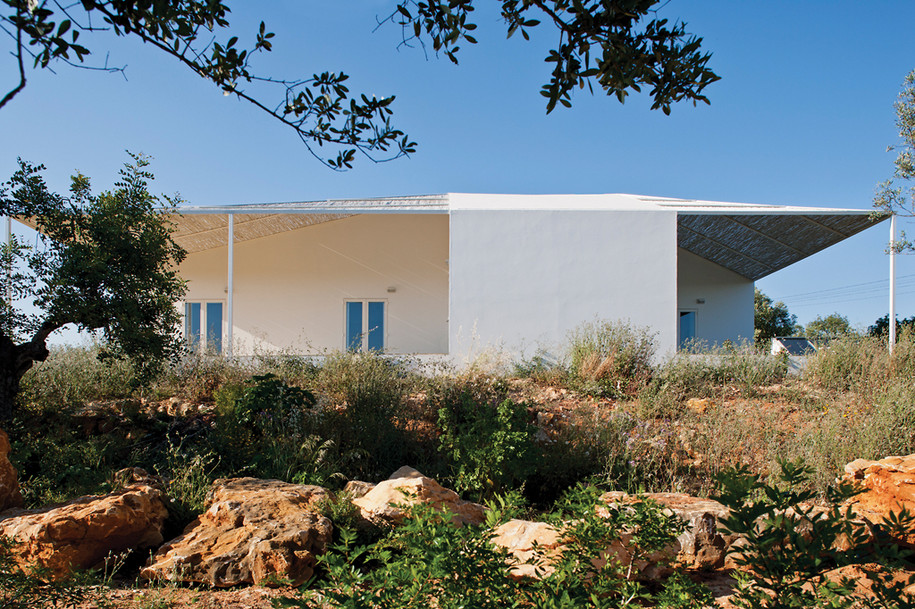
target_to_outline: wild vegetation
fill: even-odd
[[[372,353],[333,353],[319,359],[270,354],[235,360],[199,355],[174,364],[145,386],[137,387],[128,363],[98,363],[95,347],[62,347],[24,376],[20,407],[7,429],[27,504],[41,505],[111,489],[113,471],[136,465],[166,478],[173,501],[169,526],[175,533],[202,510],[206,489],[215,478],[245,475],[341,488],[347,479],[378,481],[406,463],[472,499],[490,502],[493,519],[524,511],[584,518],[596,489],[634,492],[683,491],[705,496],[719,492],[738,507],[777,489],[790,501],[813,500],[830,506],[837,497],[834,482],[847,461],[915,452],[915,335],[904,331],[891,358],[879,338],[847,334],[833,339],[812,357],[803,376],[788,376],[786,359],[761,354],[748,345],[727,345],[715,350],[697,348],[663,361],[656,357],[650,332],[619,324],[596,322],[576,329],[560,356],[539,355],[510,365],[473,365],[460,371]],[[389,534],[376,546],[341,532],[335,549],[324,558],[317,587],[330,607],[415,606],[453,592],[458,584],[438,576],[443,571],[481,573],[480,590],[463,592],[502,603],[493,606],[586,607],[595,593],[615,607],[635,602],[667,607],[692,606],[706,593],[689,579],[671,579],[664,585],[618,585],[627,579],[612,569],[595,577],[574,554],[574,546],[553,577],[508,591],[493,570],[503,559],[475,529],[452,529],[428,514],[416,514],[418,524]],[[412,575],[430,583],[409,602],[398,597],[365,605],[345,600],[380,581],[392,581]],[[768,606],[757,583],[746,587],[747,607]],[[837,594],[831,584],[809,577],[795,587],[806,595],[815,579],[825,596]],[[352,518],[340,505],[327,505],[328,512],[339,525]],[[662,518],[651,521],[659,535],[671,525]],[[435,548],[450,548],[456,555],[430,557]],[[595,530],[585,529],[576,538],[587,544]],[[817,568],[838,564],[836,558],[825,557]],[[417,575],[417,564],[425,564],[430,571]]]

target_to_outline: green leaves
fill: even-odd
[[[76,43],[80,32],[91,34],[107,29],[118,36],[135,37],[163,51],[224,92],[249,102],[293,130],[310,153],[327,166],[337,170],[351,169],[358,154],[375,161],[389,160],[413,153],[417,146],[403,131],[390,124],[392,96],[360,103],[350,98],[349,90],[340,84],[348,78],[345,74],[328,72],[308,78],[285,79],[262,75],[252,69],[251,61],[258,53],[271,51],[273,35],[261,21],[252,47],[244,48],[238,35],[231,35],[223,42],[218,39],[218,31],[229,27],[227,3],[220,0],[181,0],[170,2],[131,2],[124,0],[85,0],[78,5],[61,8],[55,3],[42,3],[30,11],[23,9],[23,0],[0,0],[0,22],[8,22],[16,32],[14,55],[33,57],[35,68],[49,68],[56,61],[107,71],[122,71],[116,67],[83,65],[89,49]],[[25,85],[25,76],[22,72],[19,86],[0,100],[0,109]],[[326,146],[334,150],[328,153],[318,150]],[[70,42],[64,38],[66,33],[73,33]]]
[[[6,303],[7,316],[3,318],[3,339],[12,343],[28,341],[16,348],[29,364],[18,371],[19,376],[27,370],[32,359],[41,358],[41,351],[32,352],[26,345],[42,345],[50,333],[67,324],[103,335],[105,342],[104,357],[129,358],[136,365],[139,381],[147,379],[158,369],[162,361],[179,353],[179,315],[174,305],[184,293],[184,283],[175,270],[186,253],[172,241],[163,209],[173,208],[174,203],[164,204],[147,190],[152,174],[145,170],[149,160],[140,155],[132,155],[132,161],[126,165],[113,189],[94,196],[87,177],[74,175],[69,198],[49,191],[41,173],[44,168],[20,160],[20,169],[0,189],[0,214],[29,219],[39,231],[38,246],[29,249],[15,242],[4,252],[12,268],[27,268],[30,276],[13,275],[13,287],[20,295],[26,293],[37,313],[10,313],[11,304]],[[13,374],[5,368],[0,374]]]
[[[606,515],[597,514],[601,506],[596,489],[579,487],[570,492],[557,517],[564,541],[555,552],[542,547],[530,561],[535,564],[550,564],[551,570],[540,578],[511,578],[507,551],[492,544],[493,531],[517,510],[511,498],[496,496],[485,527],[455,526],[429,505],[411,505],[403,525],[392,530],[374,546],[357,546],[355,533],[343,531],[338,544],[318,560],[327,577],[314,592],[306,592],[302,600],[289,602],[290,606],[376,609],[397,608],[484,609],[489,608],[572,609],[643,606],[684,607],[703,606],[710,598],[707,591],[683,578],[673,578],[672,585],[655,596],[652,587],[626,578],[632,563],[670,545],[684,525],[678,518],[665,515],[656,505],[647,502],[612,511]],[[606,555],[625,535],[632,559],[625,564]]]
[[[469,491],[480,496],[489,497],[494,493],[505,491],[524,480],[533,469],[533,436],[536,429],[530,423],[526,404],[506,399],[496,403],[477,402],[467,393],[462,393],[457,400],[448,403],[438,411],[438,422],[442,432],[440,440],[440,451],[446,453],[453,465],[455,487],[461,491]]]
[[[915,185],[904,186],[901,184],[915,181],[915,69],[905,77],[902,89],[894,106],[896,113],[896,124],[901,141],[896,145],[888,147],[888,151],[898,151],[894,163],[893,179],[884,181],[877,186],[873,204],[879,218],[888,213],[893,213],[909,216],[915,215]],[[915,244],[902,233],[889,247],[890,250],[901,251],[915,251]]]
[[[767,482],[744,467],[731,470],[718,477],[719,490],[716,498],[732,510],[723,523],[730,532],[742,536],[743,543],[733,546],[731,558],[744,572],[738,576],[738,591],[733,601],[737,607],[753,609],[799,607],[910,607],[915,600],[898,585],[894,594],[886,595],[893,575],[886,570],[866,571],[866,577],[875,583],[867,597],[855,591],[854,582],[843,576],[828,577],[826,573],[844,565],[874,563],[895,566],[901,558],[899,548],[893,544],[880,543],[881,529],[895,530],[892,522],[888,525],[876,525],[877,534],[872,537],[861,523],[856,523],[850,508],[845,502],[858,492],[850,485],[840,484],[828,489],[826,507],[815,505],[815,493],[808,488],[807,481],[812,469],[799,462],[780,461],[775,482]],[[910,527],[915,518],[903,513],[897,520]],[[879,595],[884,595],[883,602],[871,604]]]
[[[508,39],[518,31],[526,41],[530,39],[529,31],[545,22],[559,34],[559,41],[543,60],[553,68],[549,79],[539,93],[547,99],[546,112],[552,112],[557,104],[570,108],[573,89],[597,86],[623,103],[630,91],[639,92],[642,86],[651,86],[652,107],[669,115],[673,102],[686,101],[710,103],[702,90],[720,78],[707,66],[712,56],[701,50],[702,39],[686,33],[686,23],[669,24],[666,19],[653,17],[659,0],[501,0],[501,16],[506,25]],[[399,24],[405,33],[404,42],[430,40],[434,51],[443,53],[456,64],[461,39],[473,44],[478,41],[469,33],[477,27],[468,20],[473,8],[472,0],[452,0],[448,2],[409,0],[400,3],[389,19]]]

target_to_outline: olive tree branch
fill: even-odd
[[[16,50],[15,54],[18,62],[19,81],[18,85],[8,92],[0,101],[0,108],[2,108],[20,92],[25,88],[26,81],[23,58],[23,53],[22,34],[21,29],[17,28],[15,37],[16,41]],[[21,5],[17,5],[17,17],[21,17]]]

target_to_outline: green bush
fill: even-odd
[[[18,471],[22,494],[27,506],[36,507],[65,501],[79,495],[103,493],[110,491],[109,479],[112,472],[126,466],[121,464],[124,455],[131,452],[122,437],[85,436],[78,430],[69,428],[58,422],[50,424],[45,419],[43,428],[34,426],[42,423],[42,418],[35,416],[22,417],[24,413],[20,413],[8,427],[12,446],[10,458]]]
[[[694,607],[711,600],[708,592],[678,577],[665,592],[630,578],[635,562],[671,545],[684,524],[677,518],[664,515],[658,507],[648,502],[620,509],[608,509],[604,517],[598,515],[598,491],[580,487],[570,494],[551,518],[562,531],[564,543],[552,561],[553,571],[539,579],[513,580],[506,564],[507,552],[491,543],[492,529],[511,517],[515,507],[503,500],[491,503],[484,526],[457,526],[427,505],[412,506],[403,525],[392,530],[376,545],[356,547],[354,533],[342,533],[341,542],[318,560],[326,575],[318,590],[306,592],[303,599],[289,604],[303,607],[320,605],[333,608],[398,609],[437,607],[441,609],[527,607],[535,609],[640,606],[644,603],[667,607]],[[625,530],[631,535],[628,545],[632,552],[629,562],[614,560],[591,562],[618,541]],[[544,551],[532,563],[542,565],[547,557]]]
[[[327,356],[317,376],[317,387],[327,400],[326,411],[322,436],[332,440],[341,453],[351,456],[350,476],[371,479],[384,479],[414,456],[412,439],[404,430],[406,415],[406,399],[415,382],[405,363],[392,360],[376,352],[357,353],[353,352],[339,352]]]
[[[494,403],[489,402],[477,403],[470,394],[464,394],[440,409],[438,421],[441,430],[440,449],[450,460],[456,490],[469,492],[478,497],[488,497],[514,488],[526,479],[534,468],[534,450],[533,439],[535,428],[529,421],[530,417],[526,403],[516,403],[509,399]]]
[[[575,388],[588,393],[617,397],[630,397],[636,395],[649,381],[652,375],[652,360],[655,350],[655,336],[645,328],[634,328],[630,324],[621,322],[596,321],[582,324],[570,332],[568,339],[568,355],[571,379]]]
[[[735,606],[750,609],[826,607],[915,607],[915,596],[904,592],[904,587],[915,582],[915,575],[906,582],[893,582],[890,570],[903,564],[912,553],[886,541],[910,531],[915,522],[915,517],[904,512],[884,525],[874,525],[875,536],[870,535],[863,524],[856,523],[850,506],[841,507],[855,492],[850,485],[841,484],[831,487],[826,494],[827,508],[821,508],[812,503],[817,494],[809,488],[810,467],[782,460],[776,482],[768,483],[745,468],[734,469],[719,475],[719,492],[716,498],[731,509],[723,523],[727,530],[742,537],[744,543],[732,549],[732,559],[741,568],[734,573],[739,585],[732,601]],[[844,565],[866,565],[863,570],[873,585],[863,595],[850,577],[828,577],[827,572]],[[874,564],[882,565],[881,569],[869,568]]]
[[[310,391],[288,385],[271,373],[253,377],[243,388],[229,383],[217,395],[217,412],[213,442],[222,458],[223,468],[234,475],[244,473],[290,481],[304,468],[309,467],[301,450],[313,426],[309,420],[317,400]]]

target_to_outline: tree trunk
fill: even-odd
[[[44,332],[44,328],[30,341],[17,346],[6,336],[0,337],[0,421],[9,421],[16,406],[16,399],[19,392],[21,379],[32,366],[35,361],[43,361],[48,357],[49,353],[44,340],[50,332]]]
[[[8,421],[11,417],[15,406],[16,397],[19,391],[21,378],[14,373],[5,365],[0,366],[0,422]]]

